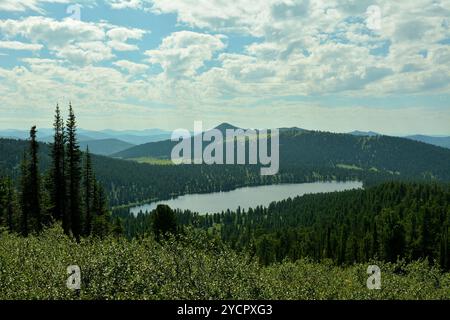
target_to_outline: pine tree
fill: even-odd
[[[80,162],[81,160],[81,155],[77,141],[76,134],[76,118],[71,104],[69,104],[69,117],[66,124],[67,132],[66,166],[67,190],[67,212],[70,219],[71,230],[74,237],[79,240],[82,230],[81,217],[80,198],[81,166]]]
[[[92,229],[92,219],[93,195],[95,179],[92,167],[91,158],[88,147],[87,146],[85,155],[83,171],[83,198],[84,218],[83,235],[88,237],[91,233]]]
[[[41,202],[40,177],[38,166],[38,143],[36,139],[36,132],[37,134],[36,126],[33,126],[30,131],[30,159],[28,173],[28,179],[29,197],[28,199],[30,212],[29,213],[31,220],[31,224],[33,229],[39,233],[42,229]]]
[[[176,234],[177,228],[177,224],[175,215],[173,211],[169,206],[165,205],[158,205],[156,209],[153,214],[153,230],[156,237],[158,239],[168,234]]]
[[[109,232],[110,225],[109,224],[109,213],[107,205],[107,200],[103,188],[96,182],[94,182],[93,196],[93,206],[92,210],[93,214],[92,229],[92,234],[101,238],[107,235]]]
[[[58,104],[55,111],[54,132],[54,140],[51,152],[52,163],[50,177],[51,182],[50,185],[50,197],[52,216],[54,220],[62,220],[65,233],[68,234],[70,229],[70,218],[66,212],[65,202],[66,196],[66,185],[64,165],[65,144],[64,137],[64,125]]]

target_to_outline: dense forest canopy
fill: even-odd
[[[446,269],[450,268],[449,240],[450,216],[450,185],[393,182],[383,184],[363,190],[355,190],[322,194],[312,194],[272,203],[269,207],[260,207],[249,209],[202,215],[188,211],[177,211],[178,222],[183,225],[191,225],[216,235],[233,248],[239,251],[244,250],[258,256],[261,262],[266,265],[286,259],[293,261],[306,257],[319,261],[326,259],[330,259],[338,264],[349,264],[377,259],[394,262],[401,258],[410,261],[427,258]],[[130,215],[124,211],[121,215],[124,220],[125,230],[130,238],[151,232],[151,214]]]

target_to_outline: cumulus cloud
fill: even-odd
[[[142,5],[142,1],[140,0],[111,0],[113,1],[109,1],[109,5],[114,9],[124,9],[128,8],[135,9],[140,8]]]
[[[169,77],[186,76],[194,76],[197,70],[204,65],[205,61],[211,60],[216,52],[223,50],[226,46],[225,41],[226,37],[222,35],[215,35],[205,34],[188,31],[182,31],[173,33],[164,39],[158,49],[152,50],[148,50],[144,53],[149,57],[148,61],[153,64],[160,64],[164,71]]]
[[[115,50],[120,51],[134,51],[139,49],[137,45],[128,43],[126,42],[130,39],[138,40],[142,39],[143,35],[150,32],[139,29],[135,29],[120,27],[115,28],[111,29],[107,32],[107,36],[112,40],[108,41],[109,46]]]
[[[0,3],[0,11],[22,12],[28,10],[36,11],[39,12],[43,12],[41,6],[46,3],[70,3],[72,0],[19,0],[21,1],[13,0],[2,0]]]
[[[42,42],[47,44],[52,47],[57,46],[61,46],[71,42],[86,41],[97,41],[105,39],[105,31],[103,25],[75,20],[76,19],[65,19],[60,21],[41,16],[33,16],[18,20],[11,19],[5,20],[0,20],[0,30],[3,36],[9,37],[20,36],[31,40],[34,42]]]
[[[14,41],[0,41],[0,48],[4,49],[15,50],[37,51],[41,50],[44,46],[40,44],[22,43],[24,42]]]
[[[111,49],[118,51],[129,51],[138,50],[138,45],[126,43],[129,39],[140,40],[147,31],[135,28],[118,27],[107,23],[102,22],[98,23],[86,22],[73,19],[55,20],[51,18],[40,16],[32,16],[18,20],[10,19],[4,20],[0,20],[0,30],[4,38],[22,37],[32,41],[33,45],[27,48],[41,48],[44,43],[50,51],[58,58],[64,58],[73,63],[78,64],[85,64],[94,63],[114,58]],[[9,41],[5,45],[9,43],[10,46],[20,46]]]
[[[95,97],[102,105],[112,105],[114,99],[122,100],[125,95],[173,105],[186,104],[199,115],[208,108],[252,106],[258,101],[281,100],[285,97],[308,96],[314,99],[329,95],[363,98],[397,95],[408,96],[426,94],[435,95],[446,94],[450,88],[450,27],[450,0],[416,0],[405,2],[362,0],[270,0],[251,2],[244,0],[229,1],[215,0],[96,0],[114,9],[132,13],[132,9],[144,10],[147,16],[172,14],[178,19],[175,27],[162,30],[163,38],[147,42],[144,36],[151,32],[124,25],[112,25],[106,22],[86,22],[67,19],[59,21],[46,17],[28,17],[17,19],[0,20],[0,47],[23,48],[33,52],[33,59],[22,60],[28,65],[2,70],[2,94],[10,89],[3,99],[17,100],[13,87],[42,98],[43,93],[32,93],[37,89],[30,84],[39,81],[43,87],[65,89],[87,99]],[[17,11],[42,10],[44,0],[20,0]],[[369,21],[374,10],[368,10],[373,5],[377,5],[380,21],[378,29],[372,29]],[[11,8],[13,1],[5,0],[0,3],[0,8]],[[84,81],[93,89],[89,91],[78,84]],[[106,60],[114,61],[111,68],[94,66],[110,64]],[[49,51],[49,58],[43,50],[38,52],[44,45]],[[53,79],[64,79],[63,84],[56,84]],[[75,70],[82,70],[83,77],[77,76]],[[303,109],[312,112],[327,109]],[[50,59],[36,59],[40,54]],[[355,108],[345,114],[350,117]],[[276,102],[271,108],[280,108]],[[145,46],[146,52],[138,52]],[[160,68],[162,73],[154,74]],[[378,112],[387,117],[388,113]],[[294,105],[286,105],[287,110]],[[389,114],[399,116],[399,112]]]
[[[131,74],[137,74],[142,73],[148,70],[149,66],[148,65],[135,63],[127,60],[120,60],[113,63],[113,65],[114,65],[124,70],[125,70]]]
[[[65,46],[58,49],[55,53],[56,57],[65,59],[75,64],[83,64],[85,65],[99,62],[104,60],[108,60],[114,58],[114,56],[111,51],[111,48],[107,46],[101,41],[93,41],[91,42],[82,42],[73,44],[69,44]]]

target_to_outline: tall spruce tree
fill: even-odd
[[[30,131],[30,142],[28,154],[24,153],[23,159],[21,165],[21,179],[20,183],[21,191],[21,208],[20,231],[23,236],[27,236],[31,231],[35,231],[39,232],[42,228],[41,207],[41,201],[40,178],[38,166],[38,144],[36,138],[36,128],[34,125]]]
[[[41,194],[40,177],[38,165],[38,143],[36,139],[37,129],[36,131],[36,126],[33,126],[30,131],[30,157],[28,173],[28,178],[29,198],[28,197],[30,213],[32,228],[39,233],[42,229],[41,202]]]
[[[93,214],[92,229],[92,234],[101,238],[109,234],[110,230],[110,225],[109,221],[110,215],[108,210],[107,201],[104,190],[100,184],[95,181],[93,187],[94,185],[93,193],[94,197],[93,198],[93,206],[92,210]]]
[[[71,104],[69,104],[69,116],[66,125],[67,135],[66,160],[67,196],[67,209],[70,220],[71,230],[74,237],[79,240],[82,231],[81,212],[81,198],[80,193],[81,171],[81,154],[76,136],[76,118]]]
[[[158,205],[154,212],[153,211],[152,215],[153,230],[157,240],[159,240],[164,237],[168,234],[177,234],[177,223],[174,211],[170,207],[166,205]]]
[[[66,211],[65,203],[66,195],[66,185],[64,165],[65,148],[64,127],[63,119],[60,113],[59,105],[57,105],[55,110],[54,129],[54,141],[52,145],[51,154],[52,163],[50,177],[51,181],[50,186],[50,192],[51,210],[53,219],[58,221],[62,220],[65,233],[68,234],[70,229],[70,218]]]
[[[93,198],[95,179],[92,167],[90,152],[87,146],[85,154],[83,170],[83,200],[84,216],[83,235],[88,236],[91,234],[92,226],[92,218]]]

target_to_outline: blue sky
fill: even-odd
[[[27,128],[35,124],[42,127],[51,127],[52,115],[56,102],[65,107],[71,100],[77,112],[80,128],[95,129],[192,128],[194,121],[202,120],[206,128],[225,121],[244,127],[281,127],[292,126],[340,132],[355,130],[370,130],[390,134],[450,134],[450,0],[417,0],[400,3],[389,1],[346,0],[339,1],[269,0],[254,2],[239,0],[229,2],[217,0],[79,0],[0,0],[0,128]]]

